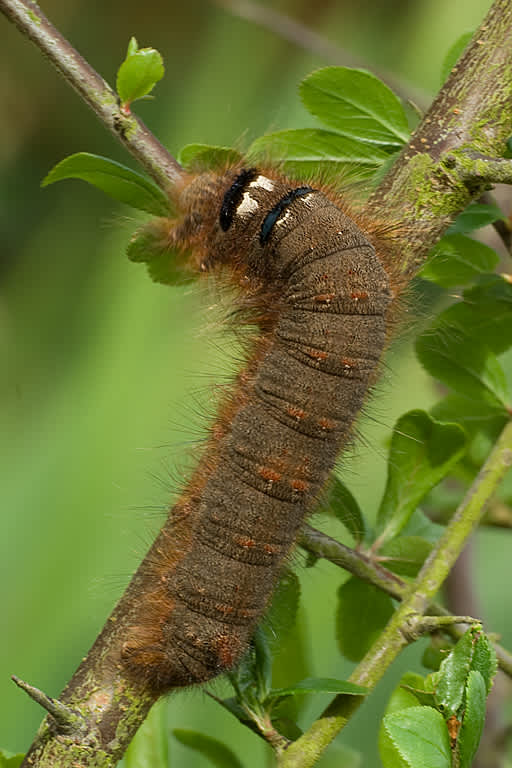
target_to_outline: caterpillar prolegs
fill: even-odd
[[[181,499],[173,509],[168,545],[153,554],[151,588],[141,598],[123,648],[123,660],[131,671],[159,691],[208,680],[235,665],[247,647],[258,620],[262,617],[287,555],[306,516],[311,512],[342,448],[348,443],[353,422],[363,403],[385,346],[391,294],[389,272],[374,229],[364,233],[331,193],[295,183],[275,173],[239,167],[218,175],[209,172],[188,178],[177,195],[178,218],[172,222],[161,218],[152,225],[157,238],[192,255],[198,270],[229,269],[243,310],[248,310],[259,330],[246,364],[219,413],[203,456]]]

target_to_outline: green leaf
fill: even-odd
[[[135,54],[139,49],[137,39],[133,36],[129,39],[129,43],[127,48],[126,59],[130,56]]]
[[[0,768],[19,768],[25,756],[23,753],[19,753],[15,754],[0,749]]]
[[[384,768],[451,768],[452,764],[449,733],[446,725],[441,714],[432,708],[419,706],[405,709],[385,716],[382,722],[379,735],[379,752]]]
[[[457,739],[457,750],[459,754],[459,768],[471,768],[482,734],[485,721],[486,709],[486,686],[482,675],[477,670],[471,670],[468,677],[466,691],[465,709],[461,727]]]
[[[158,51],[152,48],[138,48],[137,41],[132,37],[129,44],[126,58],[119,68],[117,75],[116,86],[122,105],[128,105],[150,93],[156,84],[164,76],[164,69],[162,56]]]
[[[491,224],[495,221],[502,220],[506,218],[498,205],[493,203],[489,204],[484,204],[473,201],[467,207],[457,218],[453,224],[447,229],[447,234],[455,234],[453,233],[465,234]]]
[[[435,688],[435,699],[437,708],[441,711],[446,719],[453,715],[457,715],[462,707],[467,678],[470,670],[474,644],[474,628],[467,630],[441,664],[438,672],[434,674]]]
[[[304,679],[296,684],[285,688],[273,689],[268,696],[266,700],[270,701],[293,695],[302,695],[310,693],[323,693],[327,692],[331,693],[364,696],[369,692],[367,688],[354,684],[348,681],[333,679],[335,678],[313,678]]]
[[[183,745],[192,749],[206,757],[212,763],[219,768],[244,768],[241,762],[231,749],[221,742],[211,737],[192,730],[178,729],[173,729],[173,736]]]
[[[421,509],[416,509],[413,513],[409,521],[402,531],[402,535],[407,536],[418,536],[428,541],[432,544],[436,542],[444,531],[444,526],[437,523],[432,522],[429,517],[423,513]]]
[[[478,633],[474,647],[471,662],[471,669],[477,671],[481,674],[485,684],[487,695],[490,692],[495,674],[497,670],[497,660],[495,650],[484,631]]]
[[[452,650],[453,644],[446,640],[440,638],[439,634],[430,637],[430,644],[423,653],[421,661],[423,666],[429,669],[437,671],[440,667],[441,663],[447,658],[447,654]]]
[[[512,324],[510,320],[512,313],[512,284],[511,279],[501,275],[483,275],[475,286],[464,291],[463,300],[449,308],[438,317],[445,322],[465,329],[472,338],[485,343],[496,355],[500,355],[512,346]]]
[[[285,642],[296,621],[300,598],[300,583],[296,574],[290,569],[284,569],[273,595],[270,607],[267,612],[261,626],[266,638],[266,642],[273,653]]]
[[[413,577],[416,576],[432,549],[433,544],[428,540],[418,536],[399,536],[384,544],[379,550],[379,561],[387,568],[397,574]]]
[[[503,427],[508,415],[481,401],[476,409],[474,402],[462,396],[451,393],[434,405],[430,411],[432,417],[440,421],[459,423],[470,436],[481,430],[499,432]]]
[[[460,426],[453,424],[445,424],[435,421],[425,411],[415,410],[407,413],[398,419],[393,432],[388,463],[388,476],[377,519],[378,538],[381,544],[397,535],[405,526],[416,508],[425,495],[447,474],[463,455],[467,444],[466,436]]]
[[[40,185],[44,187],[61,180],[75,178],[85,181],[100,189],[114,199],[138,209],[143,210],[157,216],[169,216],[170,204],[168,199],[160,188],[147,178],[125,166],[108,158],[88,153],[82,152],[68,156],[51,169]]]
[[[330,477],[327,494],[320,504],[318,511],[334,514],[337,519],[343,524],[353,537],[358,544],[364,539],[366,532],[366,527],[364,518],[361,510],[355,498],[346,486],[333,474]]]
[[[338,645],[342,654],[351,661],[360,661],[372,645],[393,614],[393,603],[390,597],[374,586],[351,576],[338,590],[338,604],[336,621]]]
[[[163,218],[152,220],[136,231],[132,237],[127,247],[127,254],[130,261],[146,263],[150,276],[154,281],[168,285],[181,285],[198,278],[198,273],[194,273],[191,266],[188,252],[178,251],[169,245],[169,222]]]
[[[358,176],[371,175],[389,156],[379,147],[329,131],[313,129],[298,129],[276,132],[256,139],[249,149],[248,158],[250,162],[281,162],[287,173],[301,177],[317,176],[323,172],[332,178],[337,174],[344,173],[348,174],[357,172]]]
[[[441,83],[444,83],[450,74],[457,61],[471,39],[475,31],[469,31],[462,34],[452,45],[445,56],[442,64],[441,75]]]
[[[230,148],[197,143],[187,145],[182,148],[178,156],[178,161],[186,170],[191,171],[221,170],[230,165],[240,162],[242,159],[242,154],[235,150]]]
[[[414,695],[413,691],[417,689],[421,690],[424,686],[424,681],[422,676],[416,673],[408,672],[402,676],[399,684],[394,690],[389,698],[385,713],[387,715],[405,709],[418,706],[418,698]]]
[[[318,70],[305,78],[300,87],[300,93],[304,104],[309,111],[323,122],[345,136],[367,142],[385,146],[400,147],[409,141],[409,130],[406,116],[399,99],[383,82],[369,72],[358,69],[331,66]]]
[[[499,411],[507,407],[508,399],[506,378],[503,369],[490,347],[474,338],[469,331],[454,325],[449,325],[441,315],[433,326],[417,338],[416,345],[416,354],[425,369],[432,375],[466,398],[483,402]]]
[[[491,248],[462,234],[449,234],[442,238],[432,251],[428,260],[420,272],[420,276],[446,288],[462,285],[473,281],[478,275],[493,271],[499,260],[497,253]]]
[[[167,712],[167,703],[162,700],[155,704],[126,751],[124,758],[125,768],[168,768],[168,757]]]

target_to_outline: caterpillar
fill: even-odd
[[[131,674],[142,677],[157,693],[205,681],[233,667],[245,652],[306,516],[311,513],[342,448],[349,442],[353,424],[374,378],[387,340],[392,299],[398,288],[389,247],[378,226],[352,214],[345,202],[326,187],[317,188],[290,180],[278,172],[239,166],[216,173],[209,171],[186,177],[175,198],[176,219],[158,219],[150,224],[152,238],[164,249],[172,247],[187,255],[194,269],[204,272],[228,272],[238,292],[238,306],[258,328],[245,364],[218,413],[203,454],[181,498],[171,511],[165,541],[151,556],[151,586],[135,608],[122,651],[122,660]]]

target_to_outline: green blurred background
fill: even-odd
[[[218,326],[215,291],[200,287],[168,288],[151,283],[142,265],[129,264],[123,250],[138,222],[131,212],[80,182],[64,182],[41,191],[39,184],[49,169],[67,154],[83,150],[107,155],[133,166],[131,160],[33,46],[0,17],[0,554],[3,629],[0,635],[0,747],[24,752],[41,720],[41,712],[8,679],[12,672],[56,696],[93,640],[159,526],[173,490],[199,446],[217,385],[235,365]],[[87,0],[45,0],[43,10],[99,72],[112,83],[131,36],[162,51],[167,76],[156,88],[154,101],[141,102],[134,108],[174,154],[189,141],[247,146],[252,138],[268,130],[312,124],[299,102],[296,85],[310,71],[333,61],[284,40],[280,35],[205,0],[184,3]],[[341,48],[338,63],[361,65],[394,82],[426,106],[438,88],[442,57],[460,33],[477,26],[490,4],[489,0],[318,0],[314,3],[283,1],[267,6],[287,13]],[[369,516],[374,512],[385,480],[385,440],[397,415],[412,407],[425,407],[435,400],[434,391],[411,357],[411,335],[406,335],[391,352],[387,373],[361,427],[363,438],[344,463],[343,477]],[[334,633],[335,593],[345,574],[325,562],[312,569],[298,568],[305,596],[301,640],[294,639],[294,662],[283,669],[290,682],[306,673],[343,678],[352,668],[336,651]],[[248,768],[268,764],[267,747],[198,690],[172,696],[169,705],[169,727],[194,728],[226,740]],[[489,624],[511,645],[512,621],[502,607],[507,537],[492,531],[479,536],[476,558],[480,595]],[[376,722],[391,687],[406,667],[417,668],[421,647],[407,650],[345,732],[341,742],[364,752],[363,766],[378,766]],[[172,765],[204,767],[207,761],[171,741]],[[315,697],[303,713],[303,727],[322,710],[322,697]],[[339,752],[333,751],[321,765],[341,765]]]

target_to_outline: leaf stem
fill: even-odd
[[[0,0],[0,11],[49,58],[59,72],[74,88],[107,128],[117,137],[164,191],[169,192],[182,175],[182,168],[148,129],[141,120],[132,114],[128,116],[121,111],[118,96],[102,77],[95,71],[49,21],[36,3],[31,0]]]
[[[410,614],[424,614],[429,603],[442,584],[469,537],[483,516],[486,504],[512,464],[512,423],[508,421],[489,456],[446,529],[424,564],[416,580],[408,588],[402,603],[380,636],[349,678],[351,682],[373,689],[392,662],[409,641],[402,630],[409,620]],[[307,732],[291,745],[278,761],[279,768],[310,768],[345,725],[361,704],[360,697],[338,695]]]

